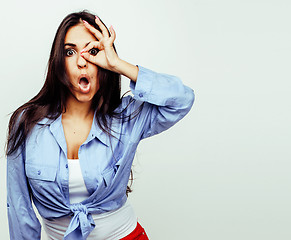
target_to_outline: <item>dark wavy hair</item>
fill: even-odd
[[[70,28],[81,23],[83,19],[100,31],[99,27],[95,22],[95,15],[85,10],[80,12],[72,13],[66,16],[58,27],[52,46],[48,63],[47,73],[45,83],[37,95],[14,111],[9,122],[7,142],[6,151],[6,155],[11,155],[23,144],[26,138],[36,124],[45,117],[54,120],[58,118],[66,108],[65,104],[70,90],[72,86],[66,73],[65,66],[65,54],[64,41],[66,34]],[[97,77],[99,82],[99,89],[93,98],[91,108],[97,111],[95,117],[98,124],[106,133],[110,135],[110,128],[108,124],[106,116],[113,117],[119,114],[114,111],[121,102],[120,89],[121,91],[121,78],[120,74],[98,67]],[[126,193],[132,192],[129,186]],[[113,49],[116,51],[114,44]],[[132,179],[132,171],[131,173],[131,181]],[[106,27],[109,34],[108,28]]]

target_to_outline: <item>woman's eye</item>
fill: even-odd
[[[66,49],[65,52],[66,56],[72,56],[74,54],[74,50],[72,49]]]
[[[99,50],[95,48],[93,48],[88,51],[89,53],[90,54],[94,56],[96,56]]]

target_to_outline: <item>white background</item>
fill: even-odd
[[[277,239],[286,240],[291,238],[291,173],[291,126],[290,66],[291,60],[291,44],[290,22],[291,3],[287,0],[166,0],[78,1],[67,0],[59,1],[1,1],[1,27],[0,45],[1,49],[0,69],[1,82],[0,145],[1,149],[0,170],[1,177],[0,214],[0,239],[9,239],[6,211],[6,162],[3,151],[10,113],[37,94],[44,82],[46,67],[53,38],[59,23],[69,12],[87,9],[99,15],[108,27],[112,24],[117,32],[116,47],[121,58],[134,64],[138,64],[156,71],[180,76],[184,83],[195,90],[196,100],[191,112],[178,124],[164,133],[141,142],[134,162],[135,180],[130,198],[140,222],[146,230],[151,240],[178,240],[182,239],[205,240],[272,240]],[[124,79],[123,90],[127,89],[128,80]]]

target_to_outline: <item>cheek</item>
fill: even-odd
[[[71,71],[70,70],[70,66],[68,62],[69,61],[65,61],[65,69],[67,76],[70,76]]]
[[[73,63],[73,59],[71,58],[66,58],[65,63],[65,68],[68,75],[72,74],[74,68],[72,67],[74,66]]]
[[[95,76],[97,76],[98,71],[98,67],[95,65],[93,66],[92,67],[92,71]]]
[[[97,76],[94,80],[94,88],[96,92],[99,88],[99,82],[97,78]]]
[[[99,88],[98,73],[98,68],[96,65],[94,68],[93,66],[92,72],[92,76],[91,74],[92,78],[93,80],[94,78],[94,85],[98,88]]]

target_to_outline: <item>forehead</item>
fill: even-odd
[[[72,43],[78,45],[82,45],[87,43],[91,41],[96,41],[96,38],[85,28],[83,24],[79,24],[69,28],[69,29],[66,34],[65,39],[65,43]]]

